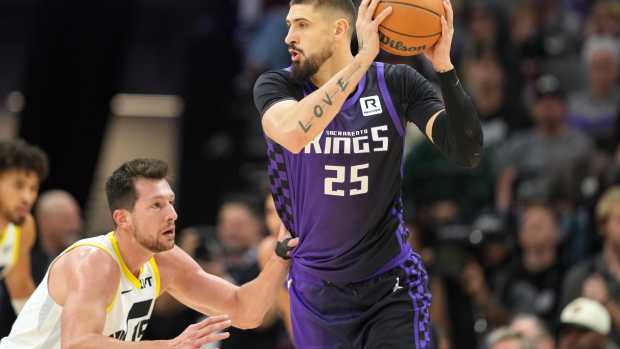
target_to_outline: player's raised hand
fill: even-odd
[[[435,70],[439,72],[444,72],[453,69],[453,66],[451,62],[450,55],[451,46],[454,33],[453,11],[450,0],[442,0],[444,9],[446,15],[441,17],[441,23],[442,31],[441,36],[435,45],[427,49],[424,54],[431,62]]]
[[[200,349],[203,345],[226,339],[230,336],[229,332],[219,332],[231,326],[231,321],[227,315],[219,315],[217,316],[213,316],[195,324],[188,326],[186,330],[177,337],[169,342],[169,349]]]
[[[358,10],[358,14],[356,22],[356,30],[358,41],[359,51],[358,55],[363,55],[368,61],[370,64],[376,57],[380,51],[379,41],[378,26],[392,13],[392,7],[387,7],[375,17],[374,16],[377,6],[381,0],[362,0]]]

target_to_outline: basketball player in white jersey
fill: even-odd
[[[48,161],[46,155],[38,148],[28,144],[22,140],[0,141],[0,338],[7,335],[16,317],[28,298],[35,289],[30,267],[30,253],[35,237],[35,224],[30,212],[38,194],[39,184],[46,176],[48,171]]]
[[[0,349],[141,348],[160,348],[197,349],[205,344],[227,338],[228,332],[219,332],[231,325],[241,328],[253,328],[260,324],[265,313],[273,304],[277,289],[283,284],[289,263],[274,253],[260,275],[252,281],[239,287],[205,272],[193,259],[174,244],[176,213],[174,207],[174,194],[166,180],[167,166],[163,161],[148,159],[136,159],[123,164],[106,181],[106,194],[116,229],[108,234],[78,241],[53,261],[45,277],[20,314],[9,335],[0,342]],[[148,324],[156,298],[163,292],[168,292],[182,303],[208,315],[227,314],[212,317],[188,327],[180,336],[172,340],[131,343],[139,341]],[[290,240],[288,246],[293,247],[298,241]],[[281,239],[287,233],[282,228]]]

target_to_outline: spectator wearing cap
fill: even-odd
[[[562,173],[570,172],[579,165],[587,161],[593,150],[592,141],[581,131],[569,128],[566,120],[567,114],[567,106],[564,92],[557,77],[547,74],[538,78],[535,84],[536,99],[532,107],[532,113],[534,120],[534,126],[530,129],[511,136],[498,150],[496,160],[498,179],[496,186],[496,204],[499,211],[504,212],[508,211],[516,200],[520,202],[530,200],[548,200],[552,185]]]
[[[608,337],[610,332],[611,322],[610,316],[605,307],[598,302],[594,300],[586,298],[577,298],[567,305],[561,312],[560,319],[562,325],[559,337],[559,342],[558,349],[606,349],[617,348],[614,344],[610,342]]]
[[[598,230],[603,240],[603,248],[600,254],[573,267],[568,272],[563,285],[562,294],[562,304],[566,304],[575,299],[582,296],[596,300],[604,306],[611,317],[611,329],[610,336],[617,346],[620,342],[620,186],[615,186],[606,191],[597,204],[595,213]]]
[[[582,53],[582,61],[587,70],[587,82],[583,89],[570,97],[568,122],[571,126],[582,130],[595,140],[599,148],[612,153],[614,142],[614,127],[620,102],[620,85],[618,85],[618,79],[620,75],[620,49],[618,41],[610,37],[594,36],[589,39],[584,46]]]

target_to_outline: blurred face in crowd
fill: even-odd
[[[591,16],[594,34],[614,36],[620,35],[620,4],[613,0],[598,0],[595,5]]]
[[[522,260],[525,269],[534,273],[543,271],[553,266],[556,260],[556,250],[559,236],[557,224],[551,212],[543,207],[531,207],[526,210],[521,218],[519,234],[519,243],[523,253]]]
[[[539,326],[543,326],[540,323],[533,319],[528,317],[517,317],[510,325],[511,329],[521,334],[525,338],[529,340],[533,345],[535,349],[554,349],[555,345],[554,340]]]
[[[228,249],[246,249],[257,245],[261,237],[262,225],[259,219],[251,211],[248,207],[240,203],[227,203],[222,206],[218,215],[217,230],[218,236],[223,245]]]
[[[496,20],[488,7],[481,3],[479,3],[472,7],[469,23],[469,27],[472,35],[477,41],[488,44],[492,44],[495,39],[497,31],[497,25]]]
[[[561,332],[558,349],[606,349],[607,337],[594,331],[578,328],[568,327]]]
[[[33,205],[37,198],[39,187],[39,180],[38,176],[34,171],[30,171],[19,169],[10,169],[0,173],[0,213],[3,219],[18,225],[23,224],[24,220],[31,210]]]
[[[350,46],[350,23],[340,11],[332,9],[327,6],[317,6],[310,3],[292,5],[286,18],[286,22],[289,28],[285,41],[291,54],[292,72],[295,79],[300,80],[307,79],[314,75],[325,62],[333,56],[336,45],[343,45]]]
[[[48,253],[55,254],[59,253],[79,238],[82,226],[81,210],[74,198],[67,193],[59,191],[51,191],[43,194],[40,199],[35,211],[39,234],[44,247]]]
[[[277,236],[281,222],[278,215],[275,207],[275,203],[271,194],[268,194],[265,199],[265,222],[270,234],[277,237]]]
[[[174,194],[166,179],[159,180],[142,178],[136,178],[134,182],[136,198],[133,209],[130,211],[122,209],[126,215],[125,219],[121,222],[116,223],[126,230],[132,233],[136,241],[146,249],[154,253],[170,250],[174,247],[175,241],[175,223],[177,219],[177,214],[174,207]]]
[[[537,125],[542,128],[554,130],[560,127],[564,124],[565,116],[567,108],[565,101],[562,97],[550,95],[540,97],[535,101],[533,109],[533,115]]]
[[[501,107],[504,100],[503,78],[504,78],[503,72],[501,67],[497,61],[492,59],[483,59],[483,60],[471,62],[466,69],[468,85],[474,98],[477,111],[483,116],[491,114],[495,112]]]
[[[614,89],[618,80],[619,70],[619,63],[617,57],[612,53],[605,50],[599,50],[594,52],[593,53],[589,62],[588,71],[591,88],[595,94],[599,95],[608,93]]]
[[[611,208],[609,215],[603,226],[603,233],[605,236],[606,243],[610,244],[616,252],[620,254],[620,202],[616,202]]]

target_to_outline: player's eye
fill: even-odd
[[[16,180],[14,184],[16,189],[20,190],[24,188],[25,187],[25,183],[23,181],[19,180]]]
[[[153,204],[152,207],[158,209],[160,209],[162,207],[161,203],[157,202]]]

